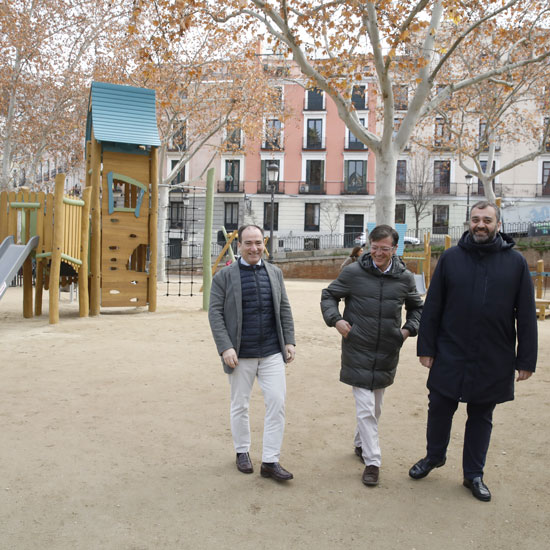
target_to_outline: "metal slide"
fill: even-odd
[[[8,236],[0,245],[0,300],[5,292],[9,283],[11,282],[26,259],[31,252],[38,244],[39,240],[39,236],[32,237],[26,245],[18,245],[14,244],[14,236]]]

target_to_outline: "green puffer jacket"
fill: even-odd
[[[388,273],[383,273],[374,266],[371,256],[367,252],[356,262],[342,270],[338,278],[322,291],[321,306],[323,317],[327,325],[332,327],[341,319],[347,320],[352,327],[347,337],[342,339],[342,347],[340,381],[348,384],[372,390],[387,387],[393,383],[403,340],[401,329],[403,303],[406,309],[406,321],[402,328],[409,330],[411,337],[417,334],[423,303],[417,291],[413,275],[396,255],[392,256],[392,267]],[[340,314],[338,306],[341,299],[345,300],[344,313]]]

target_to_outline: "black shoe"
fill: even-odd
[[[364,485],[370,486],[374,486],[378,485],[379,481],[379,467],[374,465],[367,465],[362,475],[362,481]]]
[[[364,463],[364,460],[362,454],[362,447],[359,446],[359,447],[356,446],[354,451],[356,456]]]
[[[270,477],[278,481],[287,481],[293,479],[293,474],[284,469],[278,462],[273,463],[262,463],[261,468],[261,476],[266,478]]]
[[[430,473],[432,469],[441,467],[446,463],[446,458],[439,462],[432,462],[426,457],[421,459],[417,463],[413,465],[409,471],[409,476],[414,479],[420,479],[426,477]]]
[[[240,472],[248,474],[253,473],[253,466],[250,459],[248,451],[244,453],[236,453],[236,463],[237,467]]]
[[[481,501],[487,502],[491,500],[491,494],[488,488],[484,483],[482,477],[476,477],[471,480],[464,478],[463,484],[466,488],[470,489],[474,497]]]

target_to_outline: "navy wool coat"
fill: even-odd
[[[537,325],[533,286],[527,262],[521,254],[513,249],[514,241],[507,235],[500,233],[493,242],[478,245],[466,231],[458,244],[443,253],[432,277],[420,324],[417,346],[417,355],[435,357],[427,382],[428,388],[457,401],[477,403],[498,403],[513,400],[515,370],[535,371],[537,355]]]

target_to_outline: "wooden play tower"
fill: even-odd
[[[157,149],[160,143],[157,127],[154,90],[96,82],[92,82],[86,129],[86,184],[92,187],[91,210],[90,299],[90,315],[98,315],[101,307],[140,306],[149,305],[149,311],[156,311],[157,261],[158,181],[158,162]]]

